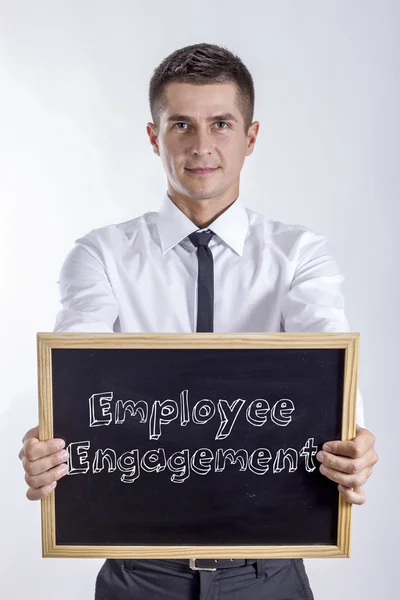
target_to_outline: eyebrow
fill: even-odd
[[[238,122],[235,116],[228,112],[207,118],[207,122],[216,121],[231,121]],[[188,121],[190,122],[194,120],[190,116],[186,115],[178,114],[174,114],[168,118],[167,122]]]

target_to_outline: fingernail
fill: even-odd
[[[320,468],[320,472],[324,474],[326,474],[328,470],[326,466],[325,465],[321,465]]]
[[[323,462],[324,458],[324,453],[321,451],[319,451],[316,456],[317,460],[321,462]]]
[[[327,452],[331,452],[331,450],[332,450],[330,446],[326,444],[323,445],[323,450]]]
[[[57,483],[56,481],[51,484],[49,486],[50,489],[54,489],[56,487]]]
[[[64,450],[61,454],[61,460],[64,461],[68,459],[69,455],[68,451],[66,450]]]
[[[64,464],[60,469],[60,473],[61,475],[65,475],[68,471],[68,466]]]
[[[63,449],[65,445],[65,441],[63,440],[58,440],[56,445],[58,450],[59,450]]]

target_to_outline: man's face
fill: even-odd
[[[237,88],[232,83],[199,85],[172,82],[166,86],[167,109],[161,115],[158,133],[153,124],[148,123],[148,133],[155,152],[160,155],[164,169],[167,175],[169,191],[187,197],[199,200],[232,195],[234,200],[238,194],[240,173],[245,159],[253,150],[259,124],[255,121],[245,134],[243,117],[235,102]],[[211,172],[195,172],[195,168],[213,168]]]

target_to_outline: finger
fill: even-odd
[[[52,484],[45,486],[42,487],[37,489],[29,488],[28,489],[26,493],[26,497],[30,500],[35,501],[33,500],[38,500],[42,499],[47,496],[53,491],[57,484],[57,482],[53,482]]]
[[[31,429],[26,432],[22,439],[22,443],[24,444],[27,438],[39,438],[39,426],[35,426],[35,427]]]
[[[365,469],[365,468],[373,466],[377,461],[377,456],[374,450],[372,448],[360,458],[352,458],[344,457],[321,451],[316,456],[317,460],[326,466],[335,470],[350,474],[358,473]]]
[[[40,441],[36,438],[26,438],[23,448],[23,453],[26,458],[30,461],[38,460],[43,457],[48,456],[64,448],[65,444],[64,440],[55,438],[47,441]]]
[[[23,467],[27,474],[34,476],[48,471],[52,468],[64,463],[68,460],[69,454],[67,450],[64,449],[60,451],[44,458],[39,459],[35,461],[30,461],[24,456],[22,460]]]
[[[24,445],[25,441],[29,438],[32,438],[37,439],[39,436],[39,426],[36,426],[25,433],[22,439],[23,446],[22,447],[18,455],[18,456],[21,461],[24,455]]]
[[[361,505],[366,502],[366,495],[364,490],[362,487],[351,489],[343,487],[340,484],[338,487],[340,493],[346,501],[352,504]]]
[[[353,474],[347,474],[325,466],[324,464],[319,467],[320,472],[329,479],[345,487],[350,488],[357,488],[363,486],[366,482],[370,476],[372,472],[372,467],[369,467],[363,470],[359,473]]]
[[[372,433],[367,430],[357,426],[357,435],[353,440],[343,441],[331,441],[324,444],[322,450],[324,450],[332,453],[338,455],[346,456],[352,458],[359,458],[371,448],[373,448],[375,442],[375,438]]]
[[[67,474],[68,470],[68,465],[63,464],[56,467],[38,475],[31,475],[25,472],[25,480],[29,487],[32,488],[37,489],[43,486],[49,485],[55,481],[57,481]]]

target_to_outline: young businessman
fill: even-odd
[[[341,285],[343,278],[325,237],[304,227],[274,221],[245,207],[239,192],[240,175],[245,157],[253,153],[260,122],[253,121],[254,87],[251,75],[240,59],[222,46],[202,43],[178,49],[163,60],[151,77],[149,95],[152,123],[147,123],[147,131],[153,151],[160,157],[167,176],[167,188],[159,212],[149,212],[127,222],[93,230],[78,240],[63,264],[59,280],[62,308],[56,318],[55,331],[105,332],[187,332],[204,331],[227,332],[265,332],[284,331],[345,332],[350,330],[345,316]],[[96,600],[226,599],[233,600],[268,598],[272,600],[313,598],[303,561],[289,559],[255,560],[198,560],[192,569],[187,560],[106,560],[96,579]],[[362,397],[358,390],[357,405],[357,435],[350,442],[328,441],[318,456],[321,472],[337,483],[340,492],[349,503],[364,504],[365,498],[363,488],[378,458],[374,448],[374,436],[364,428]],[[28,486],[27,497],[32,500],[42,499],[53,490],[57,481],[66,474],[64,440],[38,441],[38,427],[25,433],[20,454]]]

